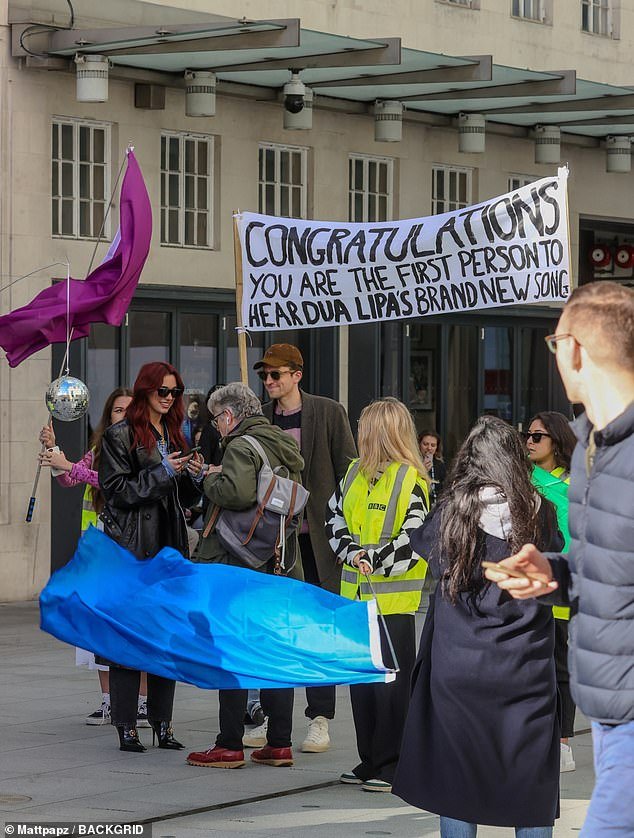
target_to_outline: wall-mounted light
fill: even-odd
[[[561,139],[560,136],[560,129],[558,126],[544,125],[537,125],[535,128],[535,163],[540,164],[559,164],[561,155],[560,146]]]
[[[617,136],[608,136],[605,141],[606,155],[606,171],[610,173],[629,173],[631,170],[631,141],[629,137]]]
[[[289,130],[308,130],[312,129],[313,121],[313,107],[314,95],[312,90],[301,83],[303,88],[302,99],[303,103],[300,111],[290,110],[286,107],[287,97],[285,94],[285,105],[283,113],[283,128]]]
[[[186,116],[193,117],[210,117],[216,115],[216,77],[213,72],[205,71],[185,71],[186,91]]]
[[[460,113],[458,118],[459,138],[459,151],[463,153],[485,153],[486,123],[485,116],[481,114],[472,114]]]
[[[76,71],[76,98],[78,102],[106,102],[108,98],[108,79],[109,61],[107,57],[99,55],[86,55],[78,53],[75,57]]]
[[[403,106],[402,102],[396,101],[383,101],[377,100],[374,107],[375,130],[375,134],[374,138],[376,142],[398,142],[402,140],[402,124]]]

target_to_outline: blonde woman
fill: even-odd
[[[396,680],[391,683],[352,685],[350,691],[360,763],[351,771],[341,775],[341,782],[361,785],[367,792],[391,792],[409,700],[409,683],[416,652],[414,614],[418,608],[427,567],[425,561],[411,551],[410,536],[423,522],[429,507],[428,478],[419,451],[414,423],[405,405],[395,398],[385,398],[372,403],[364,409],[359,420],[358,437],[359,459],[352,462],[343,480],[330,500],[326,530],[331,547],[342,564],[341,595],[351,599],[369,600],[376,596],[380,610],[384,615],[399,668]],[[381,636],[385,663],[391,664],[391,654],[386,637]]]

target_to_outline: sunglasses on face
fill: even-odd
[[[530,433],[530,432],[524,434],[526,441],[532,440],[534,444],[539,444],[543,437],[550,437],[551,435],[546,432],[536,432]]]
[[[174,399],[183,394],[184,389],[179,387],[169,388],[165,386],[160,386],[162,387],[157,388],[156,392],[159,398],[167,398],[171,394]]]
[[[269,376],[274,381],[279,381],[282,375],[291,374],[291,370],[279,370],[267,371],[259,370],[257,374],[261,381],[265,382]]]

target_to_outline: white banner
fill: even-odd
[[[515,191],[474,206],[435,216],[390,222],[362,224],[297,220],[244,212],[237,217],[242,255],[243,297],[243,324],[248,331],[323,327],[406,318],[518,304],[563,301],[569,296],[570,276],[568,232],[567,169],[560,168],[557,176],[541,179]]]

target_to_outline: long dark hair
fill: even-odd
[[[512,525],[509,546],[513,553],[526,543],[539,541],[541,527],[536,504],[536,493],[530,479],[530,465],[522,438],[517,430],[499,418],[491,416],[481,416],[467,436],[453,462],[442,497],[439,549],[448,565],[442,581],[443,593],[454,603],[461,592],[474,590],[475,569],[482,559],[483,535],[479,527],[482,508],[479,492],[484,487],[493,486],[503,494],[508,502]]]
[[[92,468],[96,471],[98,471],[102,447],[102,443],[103,435],[107,427],[111,426],[111,416],[114,404],[117,398],[122,397],[133,397],[133,392],[130,388],[124,387],[119,387],[112,391],[106,400],[100,420],[93,433],[90,440],[90,448],[93,453]],[[97,515],[102,511],[104,503],[103,497],[99,487],[92,487],[91,497],[93,506]]]
[[[545,411],[537,414],[531,419],[528,428],[535,421],[540,421],[546,430],[550,435],[553,446],[553,454],[557,467],[563,467],[568,473],[570,469],[571,457],[577,441],[575,435],[570,426],[567,417],[560,413],[555,411]]]
[[[148,395],[162,386],[164,377],[171,374],[176,378],[177,387],[184,391],[182,378],[176,368],[167,362],[150,362],[142,366],[134,384],[133,399],[126,412],[126,417],[133,434],[133,445],[140,445],[149,451],[156,445],[156,439],[151,428]],[[173,401],[171,408],[163,417],[167,432],[175,450],[185,451],[187,446],[181,430],[184,417],[183,395],[182,391]]]

